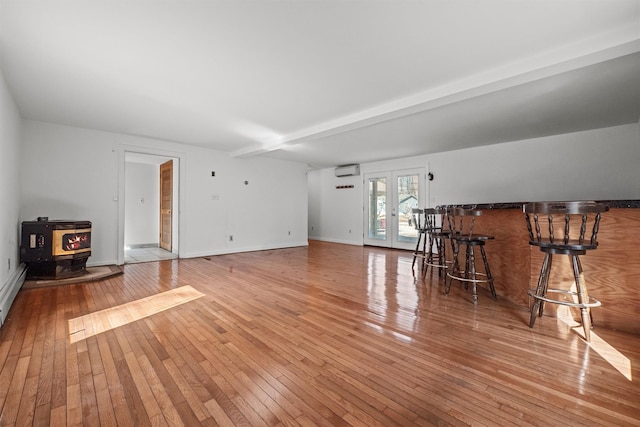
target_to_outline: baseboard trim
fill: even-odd
[[[227,248],[214,251],[207,251],[187,253],[183,255],[181,252],[180,258],[193,258],[211,256],[230,254],[237,253],[279,249],[308,246],[308,241],[304,241],[302,242],[288,243],[282,244],[266,245],[257,247],[249,247]]]
[[[358,242],[345,240],[335,239],[317,237],[313,236],[315,237],[310,236],[308,240],[314,240],[332,243],[344,244],[356,246],[364,246],[362,242]]]

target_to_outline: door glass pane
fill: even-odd
[[[398,227],[397,231],[398,241],[405,242],[411,242],[415,241],[417,237],[417,233],[412,221],[412,209],[418,207],[419,199],[419,174],[397,176],[397,185],[398,205],[397,209],[398,215]]]
[[[386,178],[373,178],[369,180],[369,198],[368,237],[371,239],[386,240]]]

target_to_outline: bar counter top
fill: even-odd
[[[498,203],[467,204],[458,205],[454,205],[466,208],[471,208],[483,210],[492,209],[520,209],[521,211],[523,205],[529,202],[502,202]],[[606,200],[600,201],[596,200],[596,202],[607,204],[610,208],[640,208],[640,200]],[[444,207],[443,205],[438,207]]]
[[[602,214],[598,238],[598,248],[580,257],[589,294],[602,302],[602,306],[592,309],[594,331],[602,327],[640,334],[640,261],[638,255],[640,251],[640,200],[603,201],[610,206],[610,210]],[[529,308],[530,300],[527,291],[536,286],[544,254],[537,248],[529,245],[529,238],[522,206],[526,202],[510,203],[492,203],[461,206],[480,209],[484,212],[476,221],[476,232],[492,235],[496,238],[486,244],[486,250],[498,297],[505,298],[525,308]],[[551,273],[551,287],[569,287],[573,282],[573,275],[568,256],[557,255],[554,259],[553,269]],[[484,290],[479,293],[479,305],[492,303],[488,290]],[[548,304],[545,308],[545,316],[555,316],[556,304]],[[463,287],[455,289],[455,281],[452,294],[466,295]],[[572,309],[573,319],[580,320],[579,311]]]

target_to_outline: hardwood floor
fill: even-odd
[[[103,281],[21,290],[0,333],[0,425],[84,425],[88,426],[205,425],[307,426],[514,425],[566,426],[571,425],[640,425],[640,336],[597,328],[597,308],[594,314],[596,338],[590,347],[568,325],[550,316],[538,320],[533,329],[528,328],[528,311],[479,290],[479,305],[471,304],[471,294],[454,283],[450,295],[443,295],[443,284],[435,277],[412,277],[410,253],[405,252],[311,241],[309,247],[127,265],[124,274]],[[594,347],[603,342],[611,346],[607,352]]]

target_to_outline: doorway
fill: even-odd
[[[418,168],[365,174],[364,197],[365,202],[364,213],[364,244],[368,245],[410,250],[414,249],[418,235],[412,222],[412,209],[426,206],[426,175],[425,168]]]
[[[178,199],[177,192],[177,159],[152,154],[125,152],[124,222],[123,263],[131,263],[155,261],[178,258],[177,235],[177,215],[172,214],[179,211],[174,207]]]

